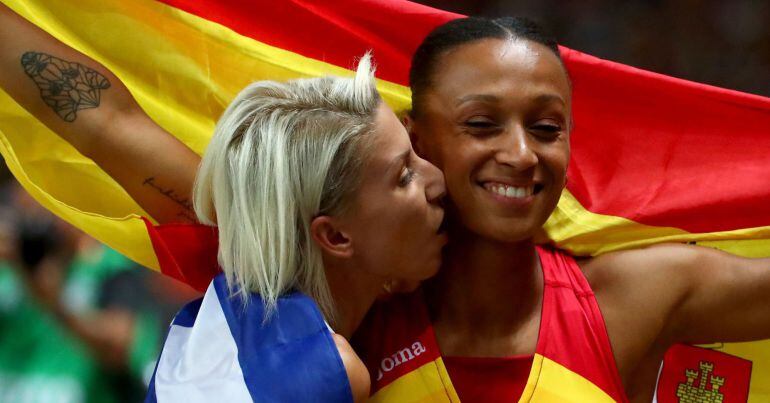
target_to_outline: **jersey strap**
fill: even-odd
[[[572,257],[558,250],[547,248],[538,248],[544,277],[543,311],[536,353],[542,356],[542,368],[553,373],[554,378],[541,376],[541,381],[561,378],[565,380],[562,385],[557,385],[556,391],[564,389],[564,385],[581,383],[587,381],[586,389],[597,388],[614,401],[627,401],[611,347],[602,315],[593,293],[580,268]],[[565,382],[571,378],[573,382]]]

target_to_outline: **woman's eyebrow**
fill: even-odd
[[[497,102],[501,99],[497,96],[489,94],[470,94],[458,98],[456,102],[455,106],[458,106],[464,103],[474,101],[479,101],[491,103]]]
[[[565,100],[561,96],[554,94],[546,93],[537,95],[534,99],[535,102],[543,104],[549,103],[556,102],[563,106],[567,106]]]
[[[392,159],[387,168],[387,172],[391,172],[395,169],[405,165],[411,153],[411,149],[407,149]]]

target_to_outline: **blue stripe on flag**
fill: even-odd
[[[200,309],[203,299],[204,298],[200,298],[185,305],[177,314],[174,318],[172,324],[173,325],[188,327],[192,327],[194,324]]]
[[[225,278],[221,273],[214,279],[213,284],[233,338],[238,348],[238,357],[248,391],[254,401],[352,402],[352,394],[345,369],[329,330],[314,301],[301,293],[295,292],[279,298],[274,316],[268,321],[264,322],[264,306],[258,295],[252,293],[249,303],[244,306],[240,297],[231,297]]]

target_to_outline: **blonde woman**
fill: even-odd
[[[370,57],[363,56],[354,79],[332,77],[285,82],[256,82],[241,92],[222,115],[200,166],[194,191],[195,209],[200,222],[219,226],[219,262],[224,272],[214,279],[202,300],[187,305],[174,321],[154,375],[148,400],[177,401],[190,398],[268,401],[342,401],[366,399],[369,389],[369,374],[346,341],[388,283],[398,280],[416,284],[437,272],[445,236],[438,231],[444,214],[437,202],[444,192],[443,178],[437,168],[416,156],[404,128],[380,98],[374,85]]]
[[[441,171],[415,154],[407,133],[391,110],[382,102],[375,88],[370,56],[362,57],[354,78],[329,77],[288,82],[256,82],[242,91],[223,114],[200,166],[193,195],[197,219],[219,227],[219,262],[224,272],[215,278],[202,299],[186,305],[174,320],[151,383],[147,401],[359,401],[368,397],[370,376],[347,341],[375,300],[393,283],[415,285],[437,272],[446,238],[439,229],[444,215],[438,202],[445,192]],[[0,46],[0,63],[5,69],[0,84],[20,102],[43,119],[86,155],[122,137],[77,137],[95,126],[120,116],[137,124],[149,121],[119,81],[106,69],[54,40],[0,5],[0,39],[10,31],[18,39]],[[108,114],[69,115],[56,113],[39,98],[39,92],[30,93],[29,70],[57,61],[77,62],[111,89],[101,100]],[[117,163],[105,168],[112,174],[122,169]],[[147,150],[132,148],[123,155]]]

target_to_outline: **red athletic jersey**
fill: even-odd
[[[525,389],[527,379],[532,367],[533,355],[526,356],[502,357],[443,357],[449,376],[460,400],[465,403],[486,402],[493,402],[500,396],[507,396],[520,397]]]
[[[517,397],[514,392],[500,389],[501,396],[494,396],[494,401],[572,401],[576,402],[627,401],[614,359],[603,319],[594,295],[587,281],[573,258],[559,251],[545,248],[538,248],[544,279],[543,303],[540,330],[534,357],[522,395]],[[400,402],[419,401],[459,401],[459,397],[441,356],[421,293],[417,292],[409,295],[399,296],[378,305],[372,310],[357,334],[354,343],[373,376],[372,400]]]

